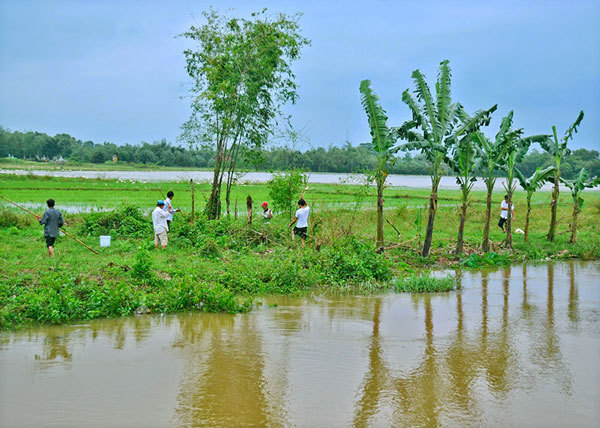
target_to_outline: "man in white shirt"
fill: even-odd
[[[174,196],[174,192],[172,191],[168,191],[167,193],[167,197],[164,202],[165,202],[164,209],[169,215],[166,220],[167,224],[167,232],[171,231],[170,230],[170,224],[173,219],[173,213],[178,212],[180,212],[180,209],[173,209],[172,204],[172,200]]]
[[[166,248],[168,242],[167,231],[168,231],[167,220],[169,213],[164,210],[165,203],[163,200],[159,200],[155,209],[152,213],[152,218],[154,230],[155,240],[155,249],[158,249],[159,242],[163,250]]]
[[[498,226],[503,230],[501,231],[506,232],[505,228],[504,226],[508,218],[509,205],[508,202],[508,195],[505,195],[504,199],[501,204],[501,211],[500,218],[498,224]],[[511,211],[511,217],[514,221],[514,203],[511,203]]]
[[[290,223],[289,227],[291,227],[296,223],[297,223],[293,230],[294,232],[294,236],[298,236],[303,239],[307,239],[308,220],[310,209],[305,201],[302,197],[298,202],[299,209],[296,211],[294,219]]]

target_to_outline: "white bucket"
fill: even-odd
[[[111,244],[111,236],[100,236],[100,247],[109,247]]]

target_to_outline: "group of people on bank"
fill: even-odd
[[[173,219],[173,214],[180,211],[180,209],[174,209],[172,205],[172,200],[174,196],[174,192],[168,191],[166,200],[158,200],[157,205],[152,214],[152,218],[154,230],[154,238],[155,250],[160,246],[164,250],[168,243],[168,234],[170,230],[170,224]],[[289,225],[289,229],[293,226],[294,235],[306,240],[308,233],[308,220],[310,209],[305,200],[302,197],[298,202],[298,208],[293,219]],[[262,216],[265,223],[269,223],[273,217],[273,213],[266,201],[261,204],[263,210]]]
[[[154,231],[154,244],[156,250],[160,246],[163,250],[167,247],[168,241],[168,234],[170,230],[170,225],[173,220],[173,214],[182,211],[179,209],[174,209],[172,203],[174,195],[174,191],[168,191],[166,200],[158,200],[156,206],[152,214],[152,219]],[[59,228],[63,226],[64,220],[61,212],[55,209],[55,201],[49,198],[47,201],[48,210],[44,212],[43,217],[37,216],[40,225],[44,225],[44,234],[49,256],[54,256],[54,245],[59,233]],[[307,239],[308,235],[308,221],[310,208],[302,197],[298,202],[298,207],[293,218],[288,227],[294,226],[293,233],[302,239]],[[508,198],[506,194],[501,204],[501,211],[498,225],[505,233],[505,224],[508,220],[509,210],[511,213],[511,217],[514,221],[514,205],[512,202],[509,208]],[[267,224],[273,217],[273,212],[269,207],[267,202],[263,202],[261,206],[263,210],[262,215],[263,219]]]

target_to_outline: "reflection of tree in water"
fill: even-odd
[[[555,267],[553,263],[547,263],[547,276],[548,280],[546,304],[546,318],[537,322],[542,331],[535,330],[528,332],[533,342],[532,363],[538,366],[545,375],[555,377],[555,383],[567,394],[570,394],[572,387],[571,374],[568,366],[564,361],[560,346],[560,339],[556,331],[554,307],[554,273]]]
[[[388,367],[383,355],[383,340],[379,334],[381,310],[377,301],[373,310],[373,331],[369,347],[369,361],[368,368],[355,405],[354,426],[367,426],[370,418],[376,414],[383,398],[392,395],[393,420],[407,426],[435,426],[448,421],[444,409],[460,409],[451,416],[460,418],[458,424],[477,424],[482,422],[478,399],[474,386],[483,373],[489,391],[500,398],[506,398],[510,391],[523,382],[523,375],[532,380],[550,372],[557,376],[563,386],[563,393],[569,394],[571,378],[560,353],[560,346],[554,327],[553,284],[553,268],[549,267],[548,276],[548,297],[545,314],[540,314],[542,319],[535,319],[533,324],[541,326],[543,331],[532,331],[530,337],[535,346],[536,341],[533,335],[543,338],[545,345],[539,358],[553,362],[540,372],[533,367],[528,374],[526,366],[521,367],[516,335],[509,315],[510,268],[503,270],[502,287],[502,305],[501,321],[498,327],[490,327],[488,311],[488,272],[482,271],[481,292],[481,321],[478,334],[470,337],[464,328],[463,297],[460,292],[456,293],[456,327],[450,337],[435,341],[433,331],[433,314],[430,295],[424,296],[425,347],[419,364],[408,372],[396,375]],[[527,285],[524,281],[522,310],[529,311],[530,306],[527,300]],[[526,277],[526,267],[522,272]],[[525,353],[531,350],[526,346]],[[519,318],[514,322],[518,325]]]
[[[568,314],[569,318],[573,323],[577,323],[579,319],[579,300],[578,291],[575,280],[575,269],[574,264],[575,263],[571,262],[569,272],[569,282],[570,286],[569,291],[569,295]]]
[[[382,391],[382,386],[385,385],[388,375],[387,368],[382,358],[382,349],[379,333],[379,326],[381,310],[381,299],[377,299],[374,304],[373,315],[373,330],[369,346],[369,368],[362,386],[361,387],[361,397],[358,401],[355,406],[354,426],[367,426],[369,417],[376,414]]]
[[[255,324],[256,318],[245,316],[214,315],[209,316],[181,318],[181,338],[173,345],[186,353],[186,365],[177,400],[176,417],[178,423],[188,426],[206,425],[211,426],[233,426],[241,421],[245,424],[262,426],[275,423],[282,424],[271,411],[264,389],[266,381],[264,375],[264,360],[260,330]]]

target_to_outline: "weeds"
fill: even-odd
[[[455,277],[451,276],[448,276],[444,278],[438,278],[427,276],[418,276],[412,275],[403,279],[397,279],[394,283],[394,289],[398,292],[409,292],[413,293],[432,292],[445,292],[454,290],[458,288],[458,283]]]
[[[493,266],[501,266],[510,264],[510,258],[493,252],[488,253],[480,254],[472,254],[468,257],[464,259],[460,262],[462,266],[471,268],[475,268]]]

